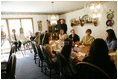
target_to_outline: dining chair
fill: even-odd
[[[32,41],[30,40],[28,40],[22,43],[24,48],[24,49],[20,51],[24,51],[25,54],[27,49],[28,50],[32,53]]]
[[[6,71],[7,65],[8,62],[1,62],[1,71],[3,71],[1,72]],[[11,56],[14,52],[14,47],[11,47],[10,52],[8,59],[9,60]]]
[[[32,42],[31,42],[34,53],[34,58],[36,64],[38,52],[36,44],[33,40]],[[40,68],[40,63],[39,65]],[[39,61],[40,62],[40,58]]]
[[[43,72],[45,59],[44,60],[44,56],[45,58],[43,49],[42,45],[39,45],[38,47],[37,45],[38,55],[40,59],[41,71],[42,72]]]
[[[50,54],[47,48],[43,48],[45,56],[46,63],[45,70],[45,75],[47,70],[48,69],[50,73],[50,75],[49,73],[50,77],[51,79],[52,71],[53,69],[55,72],[56,68],[55,63],[53,62]]]
[[[11,42],[11,44],[12,52],[17,53],[19,51],[21,52],[24,57],[24,55],[23,51],[20,47],[19,49],[19,50],[18,50],[13,42]]]
[[[1,78],[4,79],[15,79],[15,75],[16,67],[16,55],[13,53],[9,58],[7,64],[7,68],[3,70],[0,71],[2,71],[1,74]]]
[[[80,79],[110,79],[110,76],[103,70],[99,67],[93,64],[86,62],[78,62],[77,64],[78,76],[77,74],[79,80]]]
[[[58,52],[59,57],[60,61],[59,63],[60,65],[59,64],[60,69],[59,67],[60,73],[60,78],[65,79],[76,79],[77,70],[76,66],[73,61],[74,60],[68,59],[66,59],[64,55],[63,57],[63,54]]]
[[[56,62],[56,67],[58,71],[58,77],[60,80],[61,76],[61,66],[62,68],[61,63],[61,59],[59,53],[57,51],[53,51],[53,52],[55,55],[57,59]]]
[[[43,43],[44,33],[41,33],[40,36],[40,44],[43,45]]]

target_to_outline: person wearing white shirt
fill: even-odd
[[[59,36],[59,40],[63,40],[64,41],[67,37],[68,39],[68,35],[66,33],[65,34],[63,29],[62,29],[61,28]]]
[[[21,26],[20,31],[19,38],[22,43],[23,44],[24,44],[28,41],[30,41],[25,37],[23,28]]]
[[[21,46],[21,43],[17,34],[16,33],[15,29],[12,29],[12,33],[13,33],[11,36],[11,40],[13,44],[14,44],[16,48],[15,47],[16,52],[18,48],[19,50]]]

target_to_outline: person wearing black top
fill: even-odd
[[[62,77],[61,75],[62,79],[76,79],[77,77],[77,71],[76,66],[70,56],[71,55],[72,45],[72,40],[70,38],[66,38],[64,41],[64,46],[61,51],[60,56],[60,71],[62,75]]]
[[[63,18],[61,21],[60,19],[59,29],[59,33],[61,29],[63,29],[65,34],[67,31],[67,25],[65,24]]]
[[[73,28],[71,31],[72,34],[68,37],[71,38],[74,43],[78,42],[79,40],[80,42],[80,38],[76,33],[75,35],[75,30]]]
[[[105,71],[103,72],[105,72],[111,77],[109,78],[116,79],[117,77],[117,71],[114,63],[110,60],[110,56],[108,54],[108,49],[107,45],[103,39],[101,39],[97,38],[99,39],[95,39],[91,46],[89,53],[89,56],[85,58],[84,58],[83,62],[86,62],[91,63],[97,66],[103,70]],[[80,73],[81,75],[78,76],[85,79],[88,75],[90,79],[92,77],[90,75],[96,74],[91,72],[93,71],[87,73],[88,69],[86,67],[86,70],[84,66],[82,70],[82,66],[81,68],[81,72],[80,70],[78,74]],[[86,71],[86,76],[84,75],[85,73],[83,73],[83,70]]]
[[[50,36],[48,32],[46,30],[44,36],[43,44],[49,44],[49,38]]]

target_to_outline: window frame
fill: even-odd
[[[33,35],[34,33],[34,27],[33,18],[1,18],[1,20],[6,20],[7,28],[9,40],[9,42],[11,42],[11,37],[9,24],[8,20],[10,20],[15,19],[13,20],[17,19],[15,20],[19,19],[20,21],[20,27],[22,27],[22,21],[20,20],[25,19],[31,19],[32,23]],[[12,43],[10,43],[10,44],[11,44]]]

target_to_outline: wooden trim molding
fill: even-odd
[[[34,31],[34,25],[33,18],[31,19],[32,21],[32,23],[33,35],[35,34]]]
[[[9,39],[9,42],[11,42],[11,36],[9,27],[9,23],[8,20],[15,19],[19,19],[20,21],[20,25],[22,28],[22,23],[21,19],[31,19],[32,24],[33,34],[34,36],[34,25],[33,18],[1,18],[1,20],[6,20],[7,27]]]
[[[33,19],[31,18],[0,18],[3,19]]]
[[[10,32],[8,19],[6,19],[7,29],[8,30],[9,42],[11,45],[11,36]]]
[[[50,15],[54,14],[57,15],[61,15],[63,13],[46,13],[34,12],[1,12],[1,15]]]
[[[20,27],[22,27],[22,22],[20,18]]]

